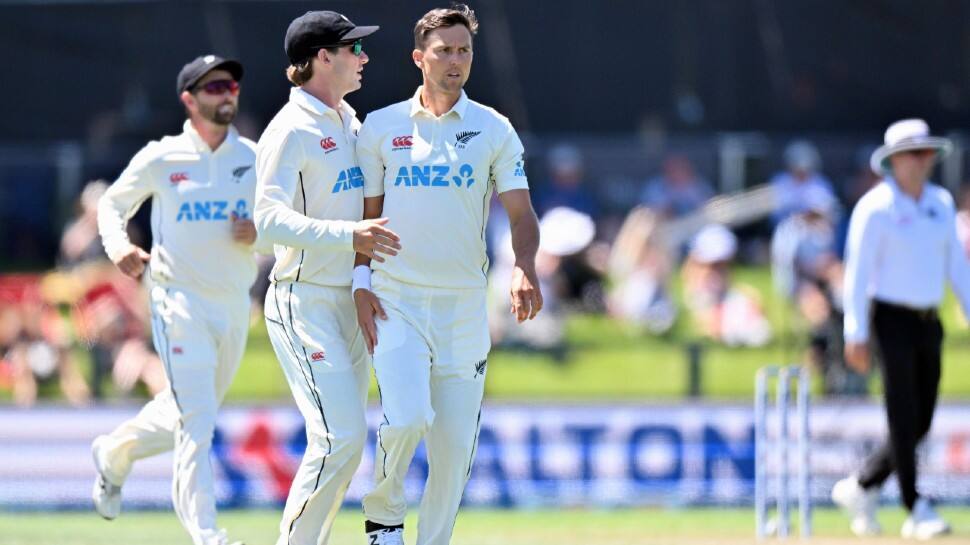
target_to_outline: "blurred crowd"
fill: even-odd
[[[790,141],[783,152],[783,168],[758,186],[730,195],[719,195],[684,153],[669,153],[660,162],[660,173],[642,181],[638,202],[620,218],[600,210],[584,167],[582,151],[569,143],[555,146],[545,155],[545,178],[532,179],[536,208],[540,218],[541,242],[537,266],[546,302],[545,312],[533,323],[517,328],[505,308],[508,271],[512,265],[507,228],[498,203],[494,201],[489,233],[494,262],[491,271],[493,341],[496,345],[549,352],[564,362],[567,348],[562,327],[570,312],[605,313],[623,324],[631,334],[677,337],[687,349],[700,343],[756,347],[775,342],[793,349],[793,362],[806,362],[819,373],[825,393],[836,395],[866,395],[868,378],[847,366],[843,358],[842,289],[844,245],[849,215],[855,202],[880,179],[868,166],[869,149],[859,150],[859,168],[837,191],[827,175],[818,149],[807,140]],[[766,293],[736,277],[737,264],[771,266],[772,290]],[[959,198],[960,236],[970,256],[970,189],[967,185]]]
[[[865,395],[868,380],[848,367],[843,360],[841,292],[843,248],[849,214],[856,200],[878,180],[864,161],[838,194],[825,174],[821,154],[811,142],[797,139],[784,149],[783,168],[757,187],[729,195],[719,194],[686,154],[673,152],[662,158],[657,175],[644,177],[636,201],[621,212],[602,206],[579,147],[566,143],[549,148],[529,172],[542,238],[536,265],[546,304],[538,319],[517,326],[505,307],[513,259],[508,224],[498,198],[493,199],[487,230],[490,256],[490,318],[493,341],[496,347],[545,353],[564,363],[569,360],[565,323],[574,312],[612,316],[631,335],[661,336],[692,347],[700,343],[759,347],[773,342],[793,345],[797,359],[809,363],[820,375],[827,394]],[[57,267],[48,273],[0,276],[0,391],[9,390],[16,404],[29,406],[42,394],[59,392],[69,403],[81,405],[96,399],[153,394],[166,386],[162,366],[152,347],[145,287],[118,272],[104,254],[96,224],[97,201],[109,183],[98,179],[85,185],[61,237]],[[773,290],[767,294],[737,277],[738,263],[770,266]],[[970,256],[970,185],[958,195],[958,233]],[[254,313],[259,309],[272,262],[263,257],[259,279],[253,289]],[[132,241],[146,242],[135,221],[130,225]],[[783,339],[792,330],[797,337]]]
[[[16,404],[30,407],[40,395],[60,392],[71,405],[83,405],[107,395],[153,395],[166,387],[166,378],[160,361],[151,346],[147,292],[135,281],[120,273],[106,257],[97,230],[96,213],[98,200],[108,186],[107,182],[99,180],[88,184],[79,197],[74,218],[66,225],[60,243],[57,269],[46,273],[0,276],[0,389],[9,389]],[[89,360],[86,377],[79,362],[83,357]],[[136,231],[133,240],[144,240]]]

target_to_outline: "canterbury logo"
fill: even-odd
[[[312,361],[321,361],[325,359],[325,354],[322,350],[318,352],[311,353],[311,357]]]
[[[412,136],[408,135],[409,136],[399,136],[392,139],[392,149],[403,149],[412,147]]]
[[[185,181],[189,179],[189,176],[187,172],[175,172],[170,175],[170,183],[175,184]]]
[[[465,147],[472,138],[474,138],[480,134],[482,134],[482,131],[464,131],[455,135],[455,143],[459,145],[459,147]]]
[[[320,145],[322,149],[327,150],[331,150],[336,148],[336,143],[332,137],[326,137],[320,140]]]

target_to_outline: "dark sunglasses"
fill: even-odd
[[[195,87],[193,91],[201,91],[209,95],[221,95],[228,91],[231,95],[237,95],[240,89],[240,85],[237,81],[229,79],[224,79],[220,80],[214,80]]]
[[[348,45],[351,49],[350,50],[354,56],[360,56],[362,52],[362,39],[359,39]]]
[[[929,148],[920,149],[908,150],[902,153],[921,158],[926,157],[937,154],[937,150]]]
[[[360,56],[362,52],[362,39],[359,39],[353,42],[347,43],[339,44],[335,46],[325,46],[319,47],[316,49],[325,49],[333,47],[340,48],[345,47],[349,47],[351,53],[355,56]]]

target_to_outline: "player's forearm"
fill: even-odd
[[[529,270],[534,269],[536,256],[539,246],[540,239],[538,221],[534,212],[529,209],[528,213],[524,213],[510,221],[512,244],[516,266]]]
[[[355,222],[340,220],[325,220],[307,217],[282,203],[266,197],[257,198],[254,216],[257,233],[261,244],[271,244],[303,249],[332,250],[353,250],[353,231]]]
[[[99,200],[97,219],[99,233],[106,253],[112,261],[116,261],[131,249],[131,244],[126,230],[127,224],[127,209],[121,204],[106,195]]]
[[[384,195],[376,197],[370,197],[364,198],[363,219],[375,219],[381,217],[383,210]],[[356,267],[362,265],[370,266],[371,259],[367,256],[358,252],[355,256],[354,265]]]

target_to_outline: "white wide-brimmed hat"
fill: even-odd
[[[567,207],[556,207],[545,213],[539,223],[540,233],[540,250],[546,253],[557,256],[568,256],[579,252],[586,248],[592,241],[595,235],[595,223],[589,215]]]
[[[937,151],[937,159],[941,159],[950,153],[952,149],[952,143],[948,138],[931,136],[928,125],[924,120],[915,118],[897,121],[889,126],[885,133],[884,144],[875,150],[870,159],[870,168],[878,174],[888,173],[889,169],[887,159],[892,155],[899,152],[923,149],[932,149]]]
[[[737,238],[728,228],[719,224],[708,224],[693,238],[690,249],[690,257],[699,263],[708,264],[732,260],[737,252]]]

